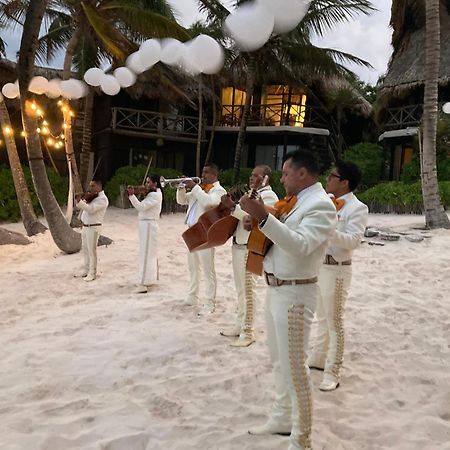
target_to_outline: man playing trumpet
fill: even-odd
[[[197,184],[191,179],[186,179],[178,187],[176,197],[177,203],[181,205],[188,205],[188,209],[186,217],[186,224],[190,227],[197,223],[198,219],[205,211],[218,205],[226,191],[220,184],[218,180],[218,167],[212,163],[207,163],[203,168],[201,177],[202,181],[201,185]],[[216,285],[216,275],[214,261],[215,248],[209,248],[188,253],[188,265],[190,277],[190,282],[188,294],[184,304],[192,306],[199,304],[200,272],[200,268],[203,271],[206,283],[205,296],[202,308],[198,315],[211,314],[215,309]],[[190,188],[190,192],[186,191]]]

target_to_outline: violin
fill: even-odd
[[[155,192],[158,190],[155,188],[149,188],[144,185],[134,186],[130,185],[128,186],[127,187],[128,195],[142,195],[146,196],[146,195],[151,192]]]
[[[89,204],[90,203],[96,198],[98,197],[98,192],[93,192],[87,191],[81,195],[81,199],[85,201],[85,202]]]

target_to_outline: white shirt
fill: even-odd
[[[90,203],[86,203],[84,200],[80,200],[77,204],[77,206],[82,212],[80,218],[83,224],[87,225],[96,224],[102,224],[109,202],[103,190],[99,192],[97,197],[93,199]]]
[[[141,201],[134,195],[129,196],[130,201],[134,208],[139,211],[138,216],[139,220],[155,220],[159,219],[162,207],[162,193],[160,189],[155,192],[149,192],[145,198]]]

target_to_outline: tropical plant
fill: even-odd
[[[281,78],[298,84],[299,73],[303,82],[307,82],[315,77],[332,76],[345,76],[351,72],[341,64],[349,62],[360,65],[371,66],[366,62],[349,54],[332,49],[320,48],[311,43],[311,36],[315,34],[321,36],[336,25],[346,21],[360,13],[367,14],[375,9],[368,0],[312,0],[307,14],[297,27],[289,33],[278,35],[273,35],[267,43],[260,49],[252,53],[240,52],[232,47],[228,65],[230,70],[246,74],[246,98],[240,124],[235,151],[234,165],[235,181],[239,180],[239,174],[242,148],[244,143],[247,125],[255,83],[260,83]],[[213,28],[218,29],[218,23],[222,23],[230,12],[217,0],[198,0],[201,10],[207,13],[207,19]],[[238,0],[233,3],[234,7],[246,2],[245,0]]]

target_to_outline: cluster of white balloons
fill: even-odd
[[[99,68],[90,68],[84,75],[84,79],[87,84],[100,87],[103,92],[108,95],[115,95],[123,88],[129,87],[134,84],[138,75],[149,69],[160,61],[165,64],[180,68],[190,75],[198,75],[199,73],[212,74],[219,72],[223,66],[224,60],[224,51],[220,44],[208,35],[202,34],[185,43],[172,38],[147,40],[142,43],[139,50],[129,55],[126,61],[126,66],[117,68],[112,75],[106,74]]]
[[[42,76],[36,76],[31,79],[28,90],[33,93],[41,95],[44,94],[51,98],[57,98],[61,96],[70,99],[78,99],[87,95],[88,89],[86,84],[82,81],[76,79],[62,80],[56,78],[49,80]],[[2,91],[3,95],[8,98],[13,99],[19,97],[19,91],[18,80],[14,83],[8,83],[3,86]]]
[[[446,114],[450,114],[450,102],[446,102],[442,107],[442,111]]]
[[[224,30],[235,42],[238,47],[245,51],[254,51],[262,47],[269,39],[272,33],[280,34],[289,32],[296,28],[308,11],[310,0],[253,0],[255,1],[246,3],[239,7],[231,14],[226,19],[224,23]]]

